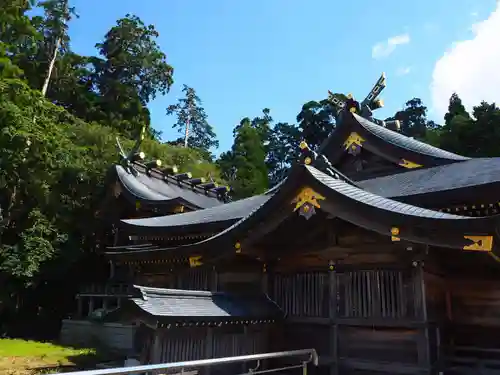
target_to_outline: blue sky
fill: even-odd
[[[495,9],[496,0],[425,0],[411,2],[396,0],[339,2],[328,0],[254,0],[250,1],[234,0],[189,1],[185,0],[71,0],[80,16],[69,25],[74,52],[87,55],[96,53],[94,46],[118,18],[128,13],[136,14],[146,22],[154,24],[160,34],[159,43],[174,68],[174,86],[167,96],[156,99],[150,106],[154,128],[163,131],[165,140],[178,137],[171,127],[174,119],[165,116],[165,108],[179,97],[182,83],[194,87],[203,101],[210,122],[214,127],[220,141],[220,152],[230,148],[232,143],[232,129],[241,118],[258,116],[263,108],[269,107],[274,120],[293,122],[303,103],[324,98],[328,91],[351,93],[361,100],[383,71],[387,74],[388,86],[382,94],[386,107],[376,113],[380,118],[390,115],[413,97],[421,97],[428,106],[432,107],[429,87],[436,63],[455,42],[472,37],[471,25],[485,18]],[[387,47],[387,40],[398,35],[392,47]],[[376,43],[386,43],[377,47],[376,56],[372,56]]]

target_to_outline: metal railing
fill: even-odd
[[[139,366],[115,368],[72,372],[65,373],[69,375],[117,375],[138,374],[151,373],[156,374],[161,373],[161,370],[177,370],[180,374],[187,370],[239,363],[256,362],[256,366],[248,371],[247,374],[261,374],[281,371],[298,368],[302,368],[302,375],[307,375],[307,368],[308,364],[318,365],[318,356],[315,349],[298,350],[258,354],[210,359],[160,364],[145,365]],[[261,361],[280,358],[299,358],[299,363],[297,364],[268,369],[260,369]]]

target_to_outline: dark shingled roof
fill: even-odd
[[[184,230],[193,230],[193,226],[211,224],[216,224],[217,230],[225,229],[224,225],[221,229],[219,224],[227,224],[227,226],[233,224],[250,213],[256,210],[267,202],[279,189],[285,182],[286,182],[286,178],[263,194],[243,199],[225,204],[224,205],[192,212],[173,215],[161,216],[153,218],[135,219],[129,219],[121,220],[122,225],[134,227],[137,229],[144,228],[155,228],[159,229],[166,228],[170,228]]]
[[[240,200],[229,203],[221,207],[220,206],[181,214],[156,217],[139,219],[135,219],[121,220],[125,225],[129,225],[147,227],[177,227],[181,226],[221,222],[232,222],[238,220],[246,215],[256,207],[265,203],[272,195],[263,194]]]
[[[384,140],[384,141],[405,149],[418,153],[441,159],[447,159],[457,161],[469,160],[469,158],[446,151],[417,140],[406,136],[382,126],[376,124],[356,114],[353,114],[354,117],[362,127],[374,135]]]
[[[423,194],[489,184],[499,182],[500,180],[500,158],[479,158],[466,161],[423,169],[417,169],[406,172],[356,182],[360,187],[377,195],[393,198]]]
[[[159,318],[185,318],[208,319],[234,319],[236,318],[263,319],[276,318],[284,315],[283,313],[275,303],[265,295],[241,295],[219,292],[181,290],[156,288],[141,286],[134,286],[141,294],[141,298],[132,298],[131,301],[147,314]]]
[[[165,254],[165,250],[172,251],[181,251],[185,254],[204,252],[209,257],[220,257],[224,253],[234,253],[234,243],[251,236],[261,236],[263,232],[255,229],[260,225],[265,226],[271,212],[278,210],[284,213],[274,217],[273,226],[278,225],[277,220],[285,220],[291,212],[284,205],[291,204],[290,195],[297,186],[298,180],[304,186],[308,186],[324,197],[320,204],[322,210],[350,223],[390,237],[392,227],[401,228],[400,238],[410,241],[451,248],[463,248],[471,243],[467,236],[474,234],[495,233],[498,217],[473,217],[451,214],[412,205],[384,197],[362,189],[355,184],[327,174],[310,165],[295,165],[289,175],[290,185],[284,183],[268,200],[257,206],[244,217],[222,231],[204,240],[165,249],[149,249],[121,254],[121,256],[148,258],[154,257],[161,253]]]
[[[134,199],[138,199],[151,202],[155,204],[168,203],[175,200],[181,200],[189,203],[197,208],[208,208],[222,205],[224,203],[214,196],[209,196],[198,190],[185,185],[180,184],[172,179],[160,179],[142,172],[138,171],[136,176],[128,171],[120,165],[116,165],[116,172],[119,180],[124,188]]]
[[[310,166],[305,166],[314,178],[332,190],[360,203],[391,212],[404,215],[430,218],[435,219],[472,219],[469,217],[449,214],[403,203],[386,198],[361,189],[355,186],[330,176]]]
[[[330,134],[320,147],[319,152],[326,156],[334,166],[338,162],[346,152],[344,143],[352,133],[356,133],[364,139],[362,147],[379,156],[394,163],[400,164],[404,160],[427,167],[465,161],[471,159],[427,144],[372,122],[354,113],[346,113],[341,121],[338,125]]]
[[[500,182],[500,158],[487,158],[483,159],[471,159],[467,161],[422,169],[415,169],[405,172],[361,181],[351,184],[378,196],[390,198],[408,197],[423,194],[440,192],[472,186],[477,186],[491,183]],[[155,228],[178,227],[188,225],[206,224],[226,221],[229,225],[241,219],[267,202],[273,194],[264,194],[229,203],[222,206],[181,214],[151,218],[122,220],[125,225]]]

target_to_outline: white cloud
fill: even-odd
[[[407,33],[388,38],[387,41],[381,42],[376,43],[372,48],[372,57],[375,59],[380,59],[388,56],[393,53],[397,46],[407,44],[410,42],[410,37]]]
[[[401,76],[406,75],[410,73],[412,68],[409,66],[405,67],[400,67],[396,70],[396,74],[397,76]]]
[[[470,26],[469,31],[470,31],[475,34],[477,34],[478,31],[482,23],[480,22],[476,23],[475,23]]]
[[[435,64],[430,88],[433,107],[433,111],[437,116],[442,116],[446,113],[450,96],[454,91],[460,96],[465,106],[469,109],[483,101],[500,103],[500,45],[497,40],[500,33],[500,2],[498,2],[497,7],[486,20],[474,24],[471,29],[474,35],[470,40],[455,42]]]

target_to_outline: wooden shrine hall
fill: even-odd
[[[118,308],[105,316],[106,320],[139,322],[142,326],[137,332],[137,348],[144,363],[168,362],[306,348],[316,348],[320,357],[319,374],[500,374],[500,280],[499,217],[500,158],[471,159],[442,150],[396,132],[397,126],[373,118],[371,111],[381,106],[377,98],[386,83],[382,76],[366,99],[360,103],[349,97],[347,101],[331,101],[338,109],[337,126],[318,150],[311,150],[306,143],[301,142],[302,157],[291,168],[286,179],[264,194],[233,202],[221,197],[221,190],[205,189],[203,200],[213,193],[212,203],[196,204],[179,189],[174,207],[186,205],[187,209],[174,215],[161,213],[119,219],[116,224],[115,241],[105,252],[116,273],[125,274],[135,290]],[[138,180],[132,163],[121,168],[121,194],[134,194],[155,209],[159,207],[139,184],[153,192],[158,189]],[[125,178],[132,179],[138,183],[123,190]],[[197,184],[192,184],[193,189],[204,190]]]

